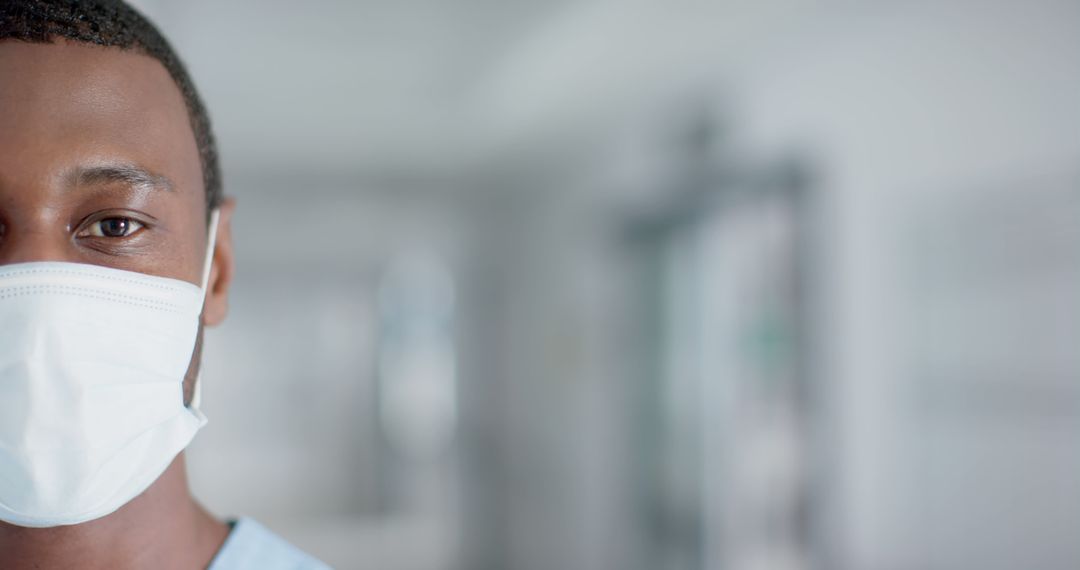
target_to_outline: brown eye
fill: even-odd
[[[129,218],[114,217],[101,220],[93,223],[88,228],[79,234],[83,237],[93,237],[116,238],[126,237],[131,235],[143,227],[141,223]]]

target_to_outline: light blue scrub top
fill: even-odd
[[[331,570],[330,567],[298,549],[250,518],[240,518],[233,523],[233,527],[225,542],[209,566],[207,570]]]

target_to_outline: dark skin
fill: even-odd
[[[150,57],[117,49],[58,41],[50,45],[4,41],[0,43],[0,264],[36,261],[63,261],[100,265],[200,284],[207,238],[207,205],[198,151],[181,94],[162,65]],[[0,524],[0,569],[205,569],[226,539],[228,527],[208,514],[190,495],[182,452],[153,486],[112,514],[83,524],[39,529]],[[227,199],[222,206],[202,322],[211,327],[224,321],[234,268],[230,222],[235,203]],[[198,367],[199,350],[195,351],[185,384],[187,394]]]

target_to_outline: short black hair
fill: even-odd
[[[222,183],[217,151],[208,113],[184,65],[163,35],[146,17],[121,0],[0,0],[0,41],[13,40],[34,43],[51,43],[59,39],[137,52],[154,58],[164,66],[179,89],[185,102],[200,157],[208,211],[219,206],[223,198]]]

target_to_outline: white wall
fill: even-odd
[[[1045,212],[1073,206],[1080,161],[1080,6],[1052,0],[1035,2],[829,2],[784,12],[782,4],[638,4],[625,12],[606,2],[585,5],[536,35],[492,77],[495,125],[535,143],[519,153],[569,146],[593,159],[577,159],[588,166],[549,183],[552,193],[593,192],[597,211],[633,204],[638,199],[612,190],[663,182],[666,164],[626,164],[649,156],[623,147],[663,134],[664,116],[678,118],[680,105],[707,93],[731,124],[730,142],[742,155],[764,160],[800,152],[815,163],[823,235],[817,332],[822,338],[826,440],[816,452],[828,476],[817,503],[824,567],[863,570],[914,568],[1068,568],[1080,563],[1080,553],[1066,531],[1080,524],[1080,456],[1070,436],[1080,425],[1075,363],[1062,355],[1061,341],[1051,352],[1061,366],[1048,373],[1073,380],[1041,393],[1023,368],[1010,379],[1018,394],[1040,393],[1060,401],[1052,412],[1023,401],[999,401],[1001,409],[972,414],[920,391],[933,382],[909,315],[941,300],[923,289],[930,285],[1005,291],[987,303],[1010,304],[1013,315],[1045,311],[1021,299],[1042,294],[1061,312],[1075,309],[1058,285],[1077,282],[1064,257],[1057,257],[1060,271],[1029,280],[1023,293],[1002,286],[1017,258],[999,259],[997,274],[920,275],[919,240],[934,249],[966,235],[989,235],[995,220],[979,210],[1023,209],[1012,221],[1037,236]],[[603,320],[603,302],[583,291],[581,281],[551,281],[550,272],[604,258],[569,246],[566,227],[552,233],[552,222],[575,227],[573,206],[556,214],[535,210],[542,231],[531,234],[548,258],[532,272],[545,283],[520,302],[542,307],[517,316],[538,328],[554,327],[556,338],[596,327],[611,343],[622,337]],[[611,543],[587,544],[592,525],[619,525],[616,488],[603,505],[556,495],[564,509],[549,519],[529,509],[518,510],[522,546],[510,556],[525,569],[556,561],[579,567],[614,567]],[[527,405],[543,395],[576,406],[604,376],[587,377],[590,364],[573,373],[532,360],[539,367],[508,389],[509,405]],[[964,334],[939,350],[973,356],[953,380],[964,399],[993,389],[979,361],[988,357],[977,326],[963,320],[948,325]],[[565,469],[557,478],[570,488],[588,488],[586,482],[607,476],[614,487],[624,483],[608,466],[551,454],[546,461]],[[1004,361],[1036,363],[1024,354],[1025,335],[1009,333],[1018,324],[1007,318],[993,321],[999,337],[1016,339]],[[550,443],[569,436],[543,429],[543,423],[525,435],[509,434],[509,445],[537,453],[536,433]],[[562,427],[603,421],[605,406],[563,409]],[[1044,317],[1040,325],[1075,338],[1076,329]],[[1076,253],[1068,232],[1059,238],[1035,238]],[[542,343],[532,338],[506,341],[522,352]],[[960,259],[993,249],[985,243],[959,250]],[[604,218],[583,216],[577,231],[603,223]],[[933,237],[919,234],[931,222],[943,227]],[[1020,257],[1042,255],[1044,245],[1033,245]],[[591,370],[610,365],[596,352]],[[1072,217],[1059,222],[1066,232],[1077,225]],[[535,550],[559,553],[556,559],[539,558]]]
[[[909,399],[926,385],[912,315],[934,302],[949,306],[957,288],[981,284],[967,272],[930,276],[954,288],[935,298],[914,285],[921,256],[901,257],[924,225],[945,226],[930,246],[988,230],[963,212],[971,203],[1015,204],[1021,210],[1068,197],[1080,156],[1080,8],[1072,1],[830,1],[740,0],[413,3],[392,7],[368,3],[157,2],[145,1],[193,68],[219,126],[229,191],[241,197],[236,233],[240,266],[234,315],[208,347],[206,406],[212,421],[191,454],[196,488],[218,512],[244,511],[295,522],[300,542],[340,563],[426,568],[452,564],[440,530],[377,518],[378,485],[369,478],[376,448],[364,407],[371,403],[373,293],[380,267],[403,245],[463,246],[463,397],[471,448],[463,455],[474,504],[465,516],[488,568],[629,568],[635,561],[635,531],[626,465],[637,444],[626,425],[625,318],[625,268],[610,240],[623,212],[654,208],[681,167],[668,156],[671,131],[701,106],[724,119],[725,156],[765,162],[800,153],[816,165],[822,244],[817,328],[823,349],[825,449],[814,449],[826,475],[816,521],[828,570],[1076,567],[1080,557],[1067,531],[1078,526],[1077,399],[1069,387],[1052,392],[1063,405],[1050,422],[1037,408],[1019,404],[1000,414],[966,415],[940,430],[931,420]],[[1029,202],[1025,196],[1064,187],[1058,194]],[[1059,322],[1062,339],[1076,330]],[[1046,279],[1074,279],[1067,270]],[[956,354],[971,347],[956,338]]]
[[[757,61],[737,90],[747,142],[761,149],[803,146],[820,158],[833,257],[824,269],[829,320],[825,321],[836,417],[835,553],[847,568],[1068,568],[1080,561],[1075,542],[1059,530],[1080,524],[1080,509],[1045,509],[1046,501],[1076,496],[1080,488],[1059,478],[1076,478],[1080,464],[1075,444],[1061,435],[1080,421],[1076,391],[1064,392],[1072,405],[1067,425],[1038,418],[1017,423],[1008,411],[984,420],[966,419],[948,429],[915,431],[911,422],[924,420],[908,402],[909,384],[923,380],[912,370],[903,312],[919,296],[899,254],[932,215],[973,227],[971,219],[985,203],[1012,201],[1022,208],[1037,208],[1039,192],[1068,193],[1080,165],[1080,141],[1073,126],[1080,124],[1080,8],[1068,2],[910,3],[837,12],[791,38],[788,47]],[[984,459],[949,462],[951,472],[926,480],[923,445],[935,445],[945,455]],[[957,337],[950,348],[960,351],[969,340]],[[945,506],[931,503],[949,497],[964,496]],[[1056,371],[1075,378],[1076,368]],[[993,287],[972,277],[970,285]],[[1053,285],[1034,282],[1029,291]],[[945,232],[936,243],[956,237]]]

